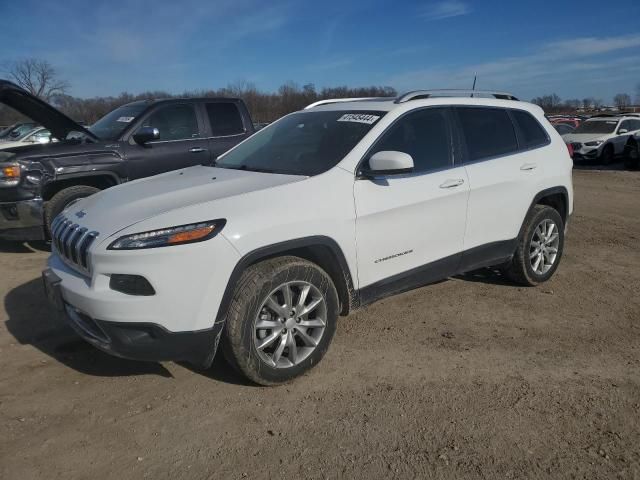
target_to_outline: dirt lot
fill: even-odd
[[[457,278],[382,301],[341,321],[334,343],[324,361],[310,374],[283,388],[261,388],[246,384],[218,359],[210,372],[195,372],[186,365],[138,363],[112,358],[88,346],[49,313],[38,278],[47,254],[29,246],[0,244],[0,291],[4,299],[0,317],[0,479],[75,478],[421,478],[640,478],[640,172],[575,171],[576,209],[571,224],[563,262],[554,280],[538,288],[520,288],[505,283],[489,271]]]

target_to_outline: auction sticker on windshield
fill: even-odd
[[[380,117],[375,115],[365,114],[345,114],[336,121],[343,122],[352,122],[368,124],[370,125],[376,122]]]
[[[134,120],[135,117],[125,116],[121,117],[120,116],[117,120],[118,122],[129,123]]]

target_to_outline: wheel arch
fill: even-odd
[[[88,172],[72,175],[68,175],[58,178],[54,181],[43,186],[42,197],[44,201],[48,201],[55,195],[62,190],[69,187],[81,185],[89,186],[97,188],[101,190],[114,186],[120,183],[118,176],[110,172]]]
[[[560,215],[565,225],[567,224],[569,213],[569,194],[567,188],[563,186],[556,186],[541,191],[535,195],[526,214],[521,226],[518,238],[521,238],[525,228],[525,222],[536,205],[545,205],[554,208]]]
[[[244,255],[235,266],[227,283],[217,315],[216,323],[223,320],[230,303],[234,290],[243,271],[250,266],[268,259],[288,255],[299,257],[314,263],[327,272],[333,281],[337,291],[340,303],[340,315],[346,315],[358,306],[358,297],[353,284],[353,280],[346,259],[342,250],[335,240],[325,236],[312,236],[280,242],[272,245],[260,247]]]

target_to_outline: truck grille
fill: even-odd
[[[71,267],[84,273],[90,273],[88,253],[91,246],[100,233],[94,231],[90,231],[86,228],[82,227],[61,215],[59,215],[52,221],[51,230],[52,243],[60,258]]]

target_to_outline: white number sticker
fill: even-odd
[[[343,122],[352,122],[368,124],[370,125],[376,122],[380,117],[375,115],[365,114],[345,114],[336,121]]]
[[[135,117],[126,117],[122,116],[124,117],[119,117],[117,120],[118,122],[129,123],[134,120]]]

